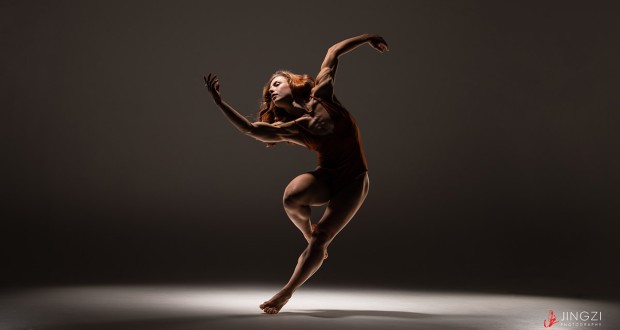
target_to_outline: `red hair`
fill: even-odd
[[[287,70],[278,70],[273,74],[265,85],[264,85],[262,94],[263,98],[260,107],[257,120],[262,122],[273,123],[279,121],[284,121],[282,122],[293,120],[285,110],[276,106],[271,97],[269,90],[272,81],[276,76],[281,76],[286,78],[291,90],[294,100],[299,103],[309,103],[311,90],[315,85],[315,80],[306,74],[296,74]],[[268,147],[273,145],[276,143],[268,143]]]
[[[302,75],[296,74],[286,70],[279,70],[273,74],[263,88],[263,99],[260,106],[260,110],[258,114],[258,120],[264,122],[272,123],[278,121],[285,121],[289,120],[288,113],[283,109],[276,106],[272,101],[271,96],[269,91],[270,85],[273,79],[278,76],[282,76],[286,78],[289,85],[295,101],[301,103],[307,103],[310,98],[310,93],[315,84],[314,79],[305,74]]]

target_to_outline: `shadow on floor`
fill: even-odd
[[[290,312],[280,312],[279,315],[284,316],[307,316],[321,318],[340,318],[361,316],[370,317],[385,317],[394,318],[417,319],[425,318],[433,316],[432,314],[427,314],[410,312],[400,311],[390,311],[368,310],[338,310],[330,309],[332,310],[323,309],[321,310],[314,310]]]
[[[214,315],[145,319],[127,320],[94,320],[88,323],[72,324],[55,324],[35,326],[30,328],[36,330],[54,330],[58,329],[75,330],[79,329],[90,330],[115,329],[147,329],[151,330],[168,329],[182,330],[205,329],[216,329],[222,327],[229,329],[237,329],[233,325],[239,326],[240,329],[250,325],[252,329],[286,329],[293,325],[292,320],[298,329],[326,329],[325,324],[321,319],[337,319],[363,317],[365,319],[351,319],[351,326],[368,320],[368,318],[398,320],[403,321],[437,317],[442,318],[462,317],[465,315],[439,315],[399,311],[322,309],[320,310],[309,310],[287,311],[274,315],[258,312],[254,314],[236,314]],[[411,323],[406,329],[416,329],[415,323]],[[438,327],[444,322],[438,322]]]

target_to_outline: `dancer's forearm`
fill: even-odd
[[[363,44],[367,42],[371,39],[372,34],[364,34],[359,36],[353,37],[342,41],[336,44],[329,48],[329,51],[333,53],[336,58],[347,53]]]
[[[238,130],[247,135],[262,142],[271,143],[280,142],[294,133],[294,124],[308,119],[306,118],[299,118],[293,121],[285,123],[279,123],[276,125],[265,122],[260,122],[252,123],[225,102],[222,100],[216,103],[222,110],[229,120]]]
[[[340,56],[345,54],[355,49],[361,45],[370,41],[373,35],[369,34],[364,34],[358,36],[347,39],[335,44],[329,48],[326,55],[321,67],[322,70],[328,68],[332,70],[332,77],[335,78],[335,72]]]
[[[233,125],[240,131],[245,134],[249,134],[254,127],[250,121],[246,118],[240,114],[233,108],[228,104],[222,100],[217,104],[224,114]]]

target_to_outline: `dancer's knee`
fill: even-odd
[[[293,209],[301,206],[305,206],[305,204],[302,198],[299,194],[293,194],[285,194],[283,198],[283,204],[285,208]]]
[[[319,225],[312,233],[312,237],[310,241],[310,248],[313,249],[317,249],[322,250],[326,249],[329,244],[333,238],[333,235],[325,231],[321,230]]]
[[[282,201],[284,205],[284,209],[288,212],[292,212],[295,213],[300,212],[305,214],[310,211],[310,207],[307,202],[303,197],[298,194],[291,194],[289,195],[284,195]]]

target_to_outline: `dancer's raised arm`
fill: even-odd
[[[317,76],[315,89],[318,91],[323,90],[327,90],[329,94],[333,93],[333,85],[335,82],[335,76],[339,57],[355,49],[365,43],[369,43],[369,45],[378,51],[382,52],[389,51],[388,45],[383,38],[376,34],[365,34],[347,39],[335,44],[329,48],[321,66],[321,70]]]
[[[298,136],[298,130],[293,124],[303,121],[307,121],[310,117],[303,117],[287,123],[280,122],[272,124],[264,122],[258,122],[252,123],[223,100],[219,91],[219,81],[216,75],[209,74],[208,76],[204,77],[205,85],[210,93],[215,103],[222,111],[233,125],[241,132],[259,141],[267,143],[284,142],[291,142],[303,145]]]

